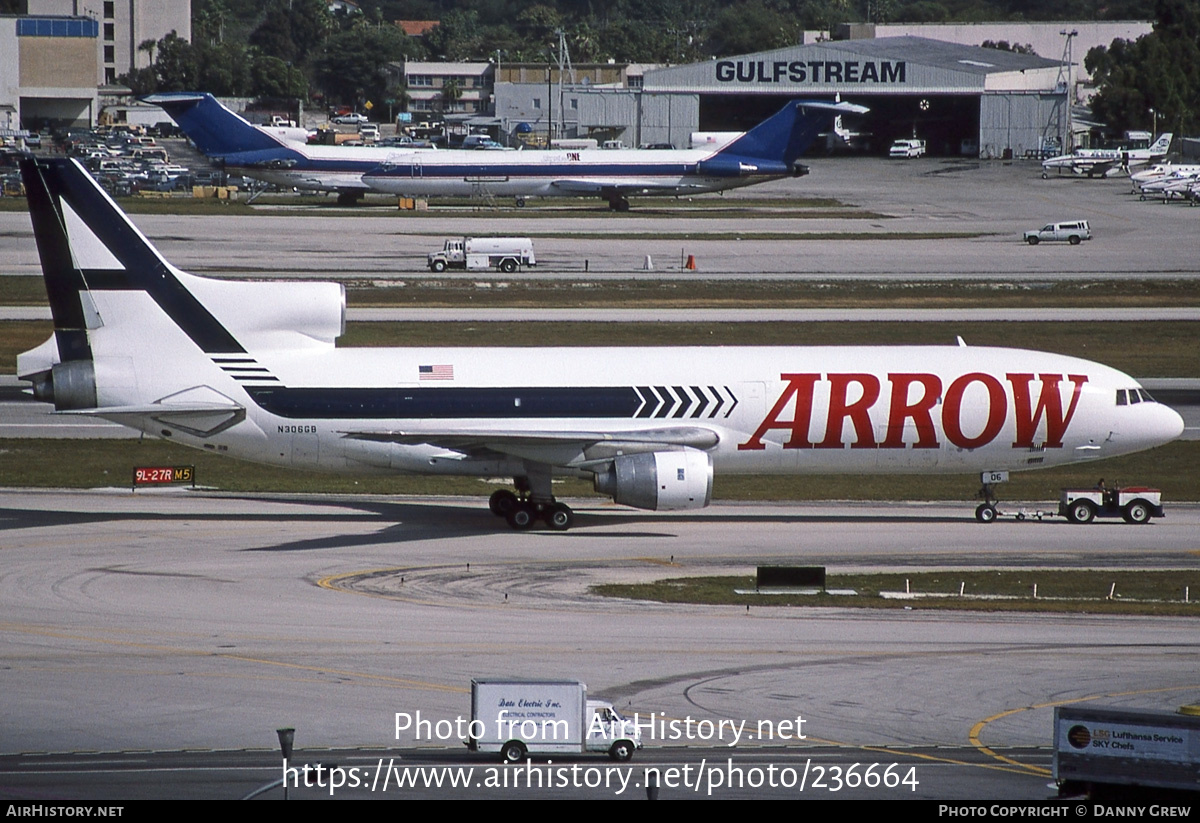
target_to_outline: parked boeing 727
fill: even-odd
[[[793,101],[768,120],[719,149],[656,150],[590,149],[525,150],[517,152],[325,146],[302,146],[271,137],[224,107],[211,95],[200,93],[162,93],[144,99],[161,106],[208,157],[224,161],[227,171],[285,186],[336,192],[346,201],[370,189],[406,196],[513,196],[521,205],[528,196],[602,197],[614,210],[628,210],[630,195],[690,195],[741,187],[808,172],[796,161],[812,142],[840,114],[866,113],[866,107],[841,102]]]
[[[238,282],[197,277],[171,266],[74,159],[26,159],[22,171],[55,327],[53,337],[18,358],[18,375],[60,413],[100,417],[206,451],[292,468],[347,473],[405,473],[514,478],[515,488],[494,493],[490,507],[518,530],[543,519],[554,530],[571,527],[574,512],[552,494],[553,475],[592,478],[596,490],[630,506],[652,510],[697,509],[710,503],[714,474],[880,473],[889,474],[973,473],[1058,466],[1152,448],[1176,438],[1184,427],[1178,413],[1151,400],[1131,376],[1079,358],[1025,350],[966,346],[558,348],[337,348],[345,317],[344,287],[330,283]],[[996,511],[984,504],[979,519],[993,519]]]
[[[807,169],[796,161],[840,113],[864,114],[869,109],[846,102],[791,101],[772,117],[718,149],[653,150],[621,149],[528,150],[515,152],[439,151],[435,153],[398,155],[379,168],[367,172],[362,180],[373,189],[405,196],[470,196],[484,191],[493,196],[515,196],[521,203],[525,197],[592,196],[606,200],[612,210],[627,211],[630,196],[683,196],[732,189],[807,173]]]

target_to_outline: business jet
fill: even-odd
[[[1042,178],[1047,179],[1049,169],[1068,169],[1076,174],[1085,174],[1089,177],[1099,176],[1103,177],[1115,170],[1123,170],[1127,172],[1132,167],[1146,164],[1167,154],[1173,137],[1172,133],[1163,133],[1150,147],[1143,149],[1078,149],[1072,154],[1056,156],[1042,161]]]
[[[404,196],[470,196],[484,190],[494,196],[515,196],[520,204],[525,197],[592,196],[606,200],[614,211],[628,211],[630,196],[658,195],[679,196],[726,190],[808,173],[797,161],[816,137],[840,113],[864,113],[867,108],[849,103],[818,101],[791,101],[768,120],[718,148],[649,151],[637,149],[566,149],[507,152],[442,151],[425,155],[411,154],[390,158],[386,164],[363,175],[363,181],[373,189]]]
[[[146,102],[158,105],[172,118],[199,150],[209,158],[223,163],[227,172],[281,186],[311,191],[338,193],[339,203],[350,205],[370,190],[361,179],[364,172],[377,167],[398,152],[430,151],[428,147],[410,149],[378,146],[343,146],[309,145],[299,139],[303,130],[292,128],[260,127],[253,125],[206,93],[175,92],[154,94],[141,98]]]
[[[574,511],[554,497],[550,479],[558,474],[592,479],[595,489],[622,504],[649,510],[699,509],[711,502],[714,474],[884,473],[909,474],[998,472],[1059,466],[1150,449],[1180,436],[1184,422],[1121,371],[1074,357],[1018,349],[958,346],[565,348],[338,348],[334,342],[344,332],[345,294],[341,284],[225,281],[194,276],[171,266],[74,159],[25,159],[21,167],[54,323],[53,337],[18,357],[18,375],[60,414],[94,416],[206,451],[284,467],[346,473],[399,473],[514,478],[514,488],[493,493],[490,508],[518,530],[542,521],[557,531],[573,525]],[[980,521],[996,518],[990,501],[976,511]]]

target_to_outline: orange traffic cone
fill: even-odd
[[[685,269],[691,271],[695,271],[697,267],[696,266],[695,256],[689,254],[685,265]]]

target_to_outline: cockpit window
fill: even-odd
[[[1130,404],[1136,404],[1141,402],[1141,397],[1138,389],[1129,389],[1129,398]]]
[[[1143,402],[1156,402],[1147,390],[1143,389],[1139,389]]]
[[[1121,406],[1127,405],[1128,402],[1127,397],[1127,391],[1123,389],[1118,389],[1116,392],[1116,405]]]

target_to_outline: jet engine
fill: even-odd
[[[53,402],[58,411],[95,408],[97,404],[97,393],[94,363],[90,360],[76,360],[63,363],[56,363],[48,370],[40,372],[25,378],[33,382],[33,394],[36,399],[43,402]]]
[[[694,449],[686,448],[681,450],[623,455],[615,458],[610,468],[595,475],[594,490],[612,497],[616,503],[651,510],[674,510],[703,508],[711,502],[713,483],[713,467],[710,454]]]

